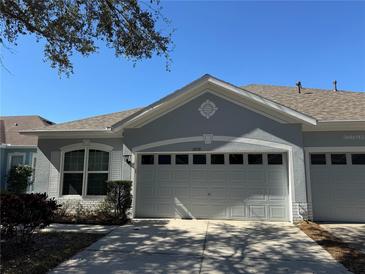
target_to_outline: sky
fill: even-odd
[[[13,46],[9,49],[1,48],[1,57],[5,67],[1,67],[0,84],[0,115],[39,115],[54,122],[62,122],[139,107],[145,106],[176,90],[207,73],[238,86],[252,83],[294,86],[299,79],[304,87],[331,89],[333,80],[337,80],[339,89],[358,91],[365,91],[365,2],[359,1],[315,2],[311,1],[301,2],[293,1],[289,2],[207,1],[162,1],[163,14],[171,20],[171,28],[175,29],[173,36],[175,46],[171,56],[172,60],[171,71],[165,70],[165,61],[161,56],[139,62],[134,67],[132,62],[114,56],[113,50],[101,46],[98,53],[87,57],[77,55],[73,56],[74,74],[69,77],[59,75],[44,59],[42,42],[36,43],[34,37],[26,36],[18,40],[18,46]]]

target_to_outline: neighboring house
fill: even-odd
[[[260,85],[238,87],[206,74],[197,80],[144,108],[114,113],[27,131],[23,134],[39,136],[39,148],[42,153],[39,162],[48,169],[39,174],[38,182],[49,195],[63,201],[78,201],[85,205],[93,205],[103,198],[106,180],[129,179],[133,181],[133,217],[205,218],[220,219],[294,221],[304,218],[327,221],[365,221],[365,93],[340,91]]]
[[[1,189],[6,189],[7,174],[13,166],[22,165],[27,165],[31,166],[35,169],[37,162],[37,136],[28,136],[19,134],[19,131],[30,129],[37,127],[45,127],[53,124],[53,123],[39,116],[0,116],[0,167]],[[28,190],[33,191],[34,184]],[[35,180],[34,174],[32,180]],[[38,189],[35,186],[35,191]]]

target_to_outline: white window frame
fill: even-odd
[[[84,143],[80,143],[66,146],[61,148],[61,169],[60,179],[59,196],[61,197],[80,198],[78,197],[87,198],[102,198],[106,195],[87,195],[87,188],[88,180],[87,178],[89,173],[108,173],[108,180],[110,180],[111,174],[111,154],[113,147],[108,145],[97,143],[91,143],[87,141],[82,142]],[[85,150],[84,159],[84,163],[82,172],[83,176],[82,187],[82,195],[74,194],[63,194],[62,189],[63,191],[63,181],[64,173],[81,173],[81,171],[68,171],[64,172],[64,167],[65,153],[77,150]],[[109,153],[108,170],[106,171],[88,171],[89,149],[93,150],[97,150],[107,152]]]
[[[25,163],[26,157],[26,153],[24,152],[10,152],[12,153],[8,153],[8,159],[7,172],[9,172],[11,168],[11,161],[13,156],[22,156],[23,158],[22,164],[24,165]]]

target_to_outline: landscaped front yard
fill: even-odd
[[[347,269],[355,274],[365,273],[365,254],[359,250],[352,247],[348,244],[333,235],[328,231],[322,227],[318,224],[311,222],[303,222],[299,224],[300,229],[325,249],[339,262],[344,265]]]
[[[12,243],[1,243],[1,273],[11,274],[12,273],[25,273],[29,274],[34,273],[45,273],[67,259],[71,257],[97,240],[106,234],[102,234],[71,232],[38,232],[34,237],[33,242],[26,246]]]

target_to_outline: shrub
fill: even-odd
[[[100,204],[99,208],[99,212],[107,218],[110,218],[113,223],[124,223],[128,218],[128,213],[131,207],[132,201],[132,196],[131,191],[132,181],[107,181],[107,195],[103,203]]]
[[[9,191],[15,193],[24,193],[29,183],[29,178],[32,174],[32,169],[30,166],[26,165],[20,165],[11,168],[7,177],[7,186]]]
[[[56,202],[54,199],[48,199],[46,194],[36,193],[38,194],[0,194],[1,210],[0,208],[1,215],[1,236],[8,240],[13,238],[18,242],[24,243],[29,241],[36,230],[41,229],[47,226],[51,223],[55,213],[60,206]]]

